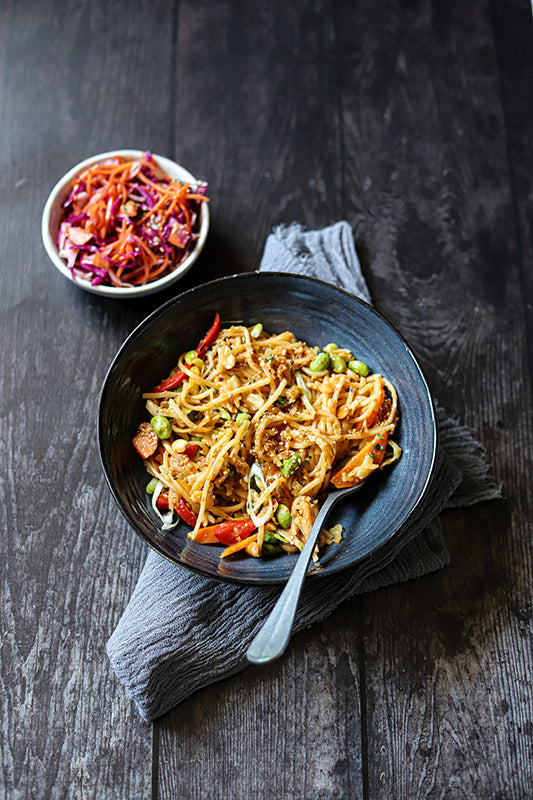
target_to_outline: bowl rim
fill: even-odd
[[[253,580],[237,575],[216,574],[173,558],[156,542],[144,534],[136,523],[135,516],[123,501],[113,483],[113,478],[104,456],[103,431],[103,403],[108,390],[108,385],[120,359],[146,326],[150,324],[173,304],[186,300],[187,296],[238,279],[261,275],[284,278],[289,277],[320,286],[333,288],[365,307],[391,329],[403,345],[417,370],[428,402],[429,414],[432,425],[431,457],[424,483],[408,516],[385,540],[355,562],[334,567],[326,572],[319,570],[311,571],[305,579],[332,578],[372,557],[392,540],[400,535],[416,519],[425,500],[435,477],[439,444],[439,435],[435,402],[425,374],[413,350],[401,332],[375,307],[348,290],[315,277],[292,273],[254,270],[249,272],[227,275],[190,288],[166,301],[147,315],[130,333],[116,352],[105,375],[99,396],[96,422],[99,456],[108,487],[122,514],[137,536],[155,552],[177,566],[214,581],[242,586],[279,585],[286,582],[285,578],[267,577],[263,580]]]
[[[74,279],[63,258],[59,256],[56,240],[57,231],[51,231],[53,210],[67,193],[67,189],[79,172],[92,165],[115,156],[120,156],[133,161],[148,152],[166,173],[187,182],[197,184],[199,180],[179,163],[167,157],[146,150],[132,149],[117,149],[89,156],[71,168],[56,182],[49,195],[44,206],[41,221],[41,236],[44,247],[51,261],[61,274],[77,287],[94,294],[119,299],[125,299],[148,295],[160,291],[184,276],[194,264],[204,247],[210,227],[209,203],[201,203],[199,236],[194,247],[183,262],[175,269],[163,277],[139,287],[123,287],[108,286],[103,284],[92,286],[90,282],[82,279]]]

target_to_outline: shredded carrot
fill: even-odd
[[[198,237],[200,205],[209,200],[205,195],[206,183],[195,186],[171,180],[160,168],[149,153],[139,160],[128,161],[119,156],[89,167],[76,178],[70,195],[65,205],[66,213],[59,230],[58,243],[60,254],[65,257],[73,276],[90,280],[93,285],[101,283],[124,287],[144,285],[173,270],[186,258]]]
[[[366,445],[359,451],[353,455],[348,462],[332,475],[330,483],[338,489],[356,485],[364,480],[358,477],[353,474],[357,467],[361,466],[367,456],[372,456],[372,463],[377,465],[381,464],[385,453],[385,449],[388,439],[388,432],[380,432]]]
[[[247,547],[251,543],[256,541],[258,535],[257,533],[243,540],[234,543],[225,548],[220,555],[220,558],[224,558],[235,553]]]
[[[191,537],[194,541],[203,544],[220,544],[219,539],[214,535],[214,531],[218,526],[216,525],[199,528],[195,535]]]

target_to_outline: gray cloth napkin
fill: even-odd
[[[143,719],[154,720],[203,687],[247,668],[246,649],[279,597],[282,587],[246,587],[219,583],[187,571],[150,551],[129,603],[106,648],[112,666]],[[439,514],[443,509],[465,506],[500,496],[500,491],[490,478],[484,450],[469,431],[437,406],[440,443],[435,479],[426,500],[407,530],[351,569],[304,587],[294,626],[295,633],[326,617],[342,602],[355,595],[438,570],[450,561],[441,533]],[[338,285],[370,303],[370,296],[359,265],[351,228],[347,222],[342,221],[321,230],[307,231],[299,224],[276,228],[267,240],[260,269],[298,273],[313,276]]]

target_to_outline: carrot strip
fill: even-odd
[[[214,529],[218,526],[208,526],[203,528],[199,528],[197,532],[194,537],[190,537],[196,542],[203,544],[220,544],[219,540],[214,534]]]
[[[88,279],[117,286],[131,286],[142,285],[163,275],[183,262],[195,240],[197,221],[196,207],[190,204],[209,201],[203,193],[191,189],[190,185],[170,180],[150,156],[129,162],[117,156],[103,163],[93,165],[81,173],[74,182],[58,238],[77,253],[73,268],[77,275],[85,272]],[[178,208],[189,233],[189,246],[182,246],[183,239],[172,240],[172,226],[168,223]],[[150,227],[142,229],[148,219],[154,219],[159,233],[156,237]],[[146,191],[150,193],[154,202],[150,209]]]
[[[363,479],[359,478],[353,476],[353,472],[360,466],[361,466],[368,455],[372,454],[372,461],[374,465],[378,466],[383,460],[388,437],[388,432],[380,432],[364,447],[359,451],[342,467],[331,476],[330,483],[337,488],[344,488],[361,483]]]
[[[235,553],[243,549],[253,542],[257,540],[257,533],[245,539],[230,545],[223,550],[219,558],[224,558]]]
[[[157,450],[158,444],[158,438],[151,424],[147,422],[142,422],[139,428],[132,440],[134,446],[143,459],[149,458]]]

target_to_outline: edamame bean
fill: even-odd
[[[163,439],[168,439],[171,435],[171,425],[169,419],[161,415],[155,415],[150,421],[153,428],[158,438]]]
[[[333,372],[338,373],[343,373],[347,370],[347,365],[345,359],[338,355],[332,354],[330,358],[331,362],[331,366],[333,370]]]
[[[274,534],[270,532],[265,533],[265,534],[261,551],[261,554],[267,556],[272,556],[280,554],[282,551],[278,540]]]
[[[196,358],[198,357],[197,354],[196,350],[192,350],[190,351],[189,351],[185,354],[184,359],[185,363],[189,365],[193,363]]]
[[[280,546],[276,544],[267,543],[263,543],[261,550],[261,554],[268,557],[272,557],[278,555],[282,552]]]
[[[325,370],[329,367],[331,359],[330,354],[323,350],[320,350],[314,358],[309,365],[309,369],[314,372],[321,372]]]
[[[146,487],[146,491],[149,495],[153,495],[157,486],[158,482],[157,478],[153,477],[149,482]]]
[[[257,323],[251,330],[249,335],[253,338],[258,338],[263,330],[263,326],[261,323]]]
[[[249,413],[245,412],[239,412],[236,416],[235,420],[239,426],[240,425],[242,424],[246,421],[251,419],[251,415]]]
[[[301,458],[299,454],[293,454],[282,462],[281,472],[283,476],[287,477],[291,474],[300,466],[301,462]]]
[[[290,510],[285,504],[280,504],[276,511],[276,519],[278,523],[282,528],[286,529],[290,527],[292,518]]]
[[[358,360],[354,360],[349,361],[348,368],[355,373],[363,377],[368,376],[369,372],[369,367],[364,363]]]

